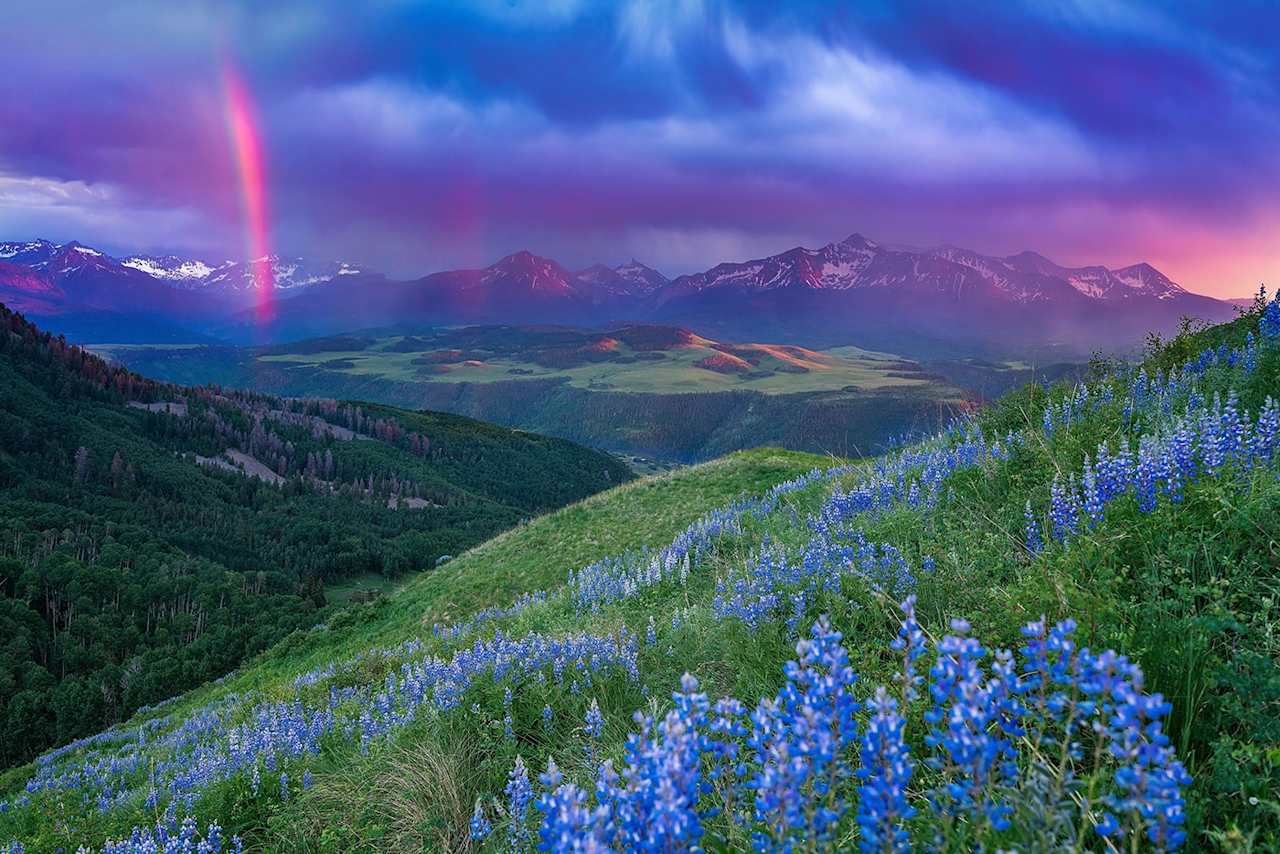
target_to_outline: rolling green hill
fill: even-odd
[[[1223,327],[1183,334],[1153,348],[1141,370],[1104,365],[1085,383],[1026,387],[933,438],[857,464],[760,450],[611,490],[497,537],[381,599],[295,634],[219,682],[0,778],[0,839],[20,839],[32,850],[72,849],[194,816],[187,833],[267,851],[495,851],[582,843],[640,849],[638,833],[669,850],[780,849],[793,832],[813,850],[848,850],[884,830],[902,846],[939,842],[942,850],[1273,850],[1280,842],[1280,596],[1280,407],[1280,301]],[[510,808],[527,766],[536,802]]]
[[[600,332],[563,327],[482,326],[397,334],[377,333],[342,335],[267,348],[99,346],[97,350],[149,375],[187,383],[212,382],[280,394],[349,397],[452,412],[643,457],[682,462],[705,460],[734,450],[764,445],[843,455],[874,453],[888,439],[910,431],[930,431],[971,404],[969,394],[914,362],[852,347],[826,352],[779,344],[742,344],[713,340],[678,327],[631,325]],[[996,366],[987,375],[998,378],[1004,373]]]
[[[211,388],[187,388],[158,383],[112,366],[40,331],[0,306],[0,618],[0,761],[23,760],[48,747],[91,734],[145,706],[223,674],[284,636],[329,618],[326,590],[354,578],[394,579],[428,567],[530,517],[632,478],[625,465],[605,455],[569,443],[447,415],[333,400],[300,402]]]

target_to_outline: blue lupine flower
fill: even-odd
[[[1025,542],[1027,550],[1032,554],[1037,554],[1045,548],[1038,521],[1032,509],[1029,499],[1025,505],[1024,513],[1025,525]]]
[[[549,760],[547,769],[539,778],[548,791],[537,800],[537,806],[543,815],[539,836],[539,850],[553,852],[602,850],[594,814],[587,805],[587,795],[573,783],[562,783],[563,778],[553,760]]]
[[[1259,322],[1259,331],[1261,335],[1270,338],[1280,337],[1280,289],[1271,301],[1265,308]]]
[[[910,850],[910,841],[903,823],[917,812],[908,802],[906,790],[912,775],[912,764],[907,747],[903,739],[904,720],[897,712],[897,703],[881,685],[868,705],[873,712],[863,736],[860,753],[861,767],[856,774],[862,782],[858,789],[859,799],[857,822],[861,829],[859,848],[865,852],[904,852]]]
[[[492,831],[492,826],[484,811],[481,803],[477,800],[470,823],[470,838],[477,841],[485,839]]]
[[[753,731],[749,742],[761,767],[749,785],[755,792],[756,819],[763,825],[756,844],[786,847],[794,840],[807,839],[825,846],[847,807],[840,784],[850,775],[847,755],[848,747],[856,742],[858,728],[853,716],[859,707],[851,692],[856,679],[840,641],[841,637],[823,618],[813,626],[812,639],[797,643],[797,658],[784,668],[788,683],[773,701],[763,701],[752,716]]]
[[[585,730],[589,738],[593,740],[598,740],[603,733],[604,719],[597,701],[593,697],[585,718]]]
[[[521,757],[517,756],[515,764],[509,775],[505,790],[509,823],[508,828],[508,848],[513,851],[519,851],[527,844],[529,836],[526,820],[529,806],[533,799],[533,792],[526,767]]]
[[[1078,514],[1076,510],[1078,503],[1073,487],[1063,487],[1060,478],[1055,476],[1051,489],[1051,507],[1050,514],[1053,538],[1059,542],[1065,542],[1076,532],[1078,524]]]
[[[915,700],[919,694],[919,687],[925,679],[917,673],[915,667],[916,661],[927,653],[927,644],[922,630],[916,619],[915,612],[916,596],[910,595],[900,605],[903,615],[898,635],[890,647],[900,653],[903,661],[902,669],[898,676],[904,705]]]

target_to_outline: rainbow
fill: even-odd
[[[256,106],[242,77],[228,60],[223,64],[222,85],[227,127],[236,169],[246,236],[246,246],[256,291],[255,305],[258,322],[270,320],[274,312],[274,275],[269,258],[270,252],[269,214],[263,150]]]

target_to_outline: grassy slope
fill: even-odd
[[[609,490],[504,533],[455,558],[437,571],[417,574],[393,596],[361,611],[351,611],[350,630],[329,631],[321,644],[306,643],[304,669],[327,662],[337,649],[348,653],[367,646],[386,646],[429,632],[432,624],[456,621],[487,607],[508,604],[521,594],[561,586],[569,572],[605,557],[644,547],[660,547],[700,515],[745,493],[756,493],[825,462],[814,455],[770,449],[742,453]],[[292,654],[284,663],[286,671],[296,671],[300,658]]]
[[[277,367],[321,368],[344,374],[406,382],[429,383],[489,383],[525,379],[564,380],[574,387],[637,393],[706,392],[743,390],[774,394],[837,390],[850,386],[865,390],[930,387],[941,385],[929,377],[901,374],[901,363],[895,356],[846,347],[822,353],[819,359],[806,361],[807,372],[787,372],[787,361],[762,352],[757,376],[731,372],[723,373],[696,366],[699,361],[721,354],[708,346],[683,347],[662,352],[660,359],[631,361],[633,350],[623,343],[613,355],[623,358],[564,368],[552,368],[511,355],[501,355],[481,361],[467,360],[444,366],[438,374],[415,362],[419,352],[392,352],[381,348],[395,346],[401,338],[380,339],[366,349],[259,355],[255,361]],[[129,345],[101,345],[94,348],[130,363],[153,357],[146,350],[163,352],[163,348],[136,348]],[[241,370],[251,373],[253,365],[244,365]]]
[[[634,549],[662,546],[703,512],[825,464],[822,457],[773,449],[746,452],[618,487],[532,521],[463,553],[435,571],[416,575],[393,595],[367,605],[353,607],[325,627],[292,636],[220,682],[189,692],[164,708],[163,714],[177,721],[192,711],[233,694],[287,697],[294,675],[367,649],[388,646],[416,636],[429,635],[432,623],[476,612],[487,605],[508,603],[519,594],[562,585],[567,572],[604,557]],[[77,845],[124,833],[140,816],[133,812],[133,818],[107,823],[88,822],[64,837],[65,825],[45,826],[41,821],[6,827],[5,816],[0,815],[0,841],[6,842],[10,832],[25,839],[31,851],[34,827],[42,827],[60,841]],[[0,773],[0,800],[17,793],[35,768],[31,764]]]
[[[1019,625],[1042,614],[1079,619],[1083,644],[1118,647],[1143,663],[1150,690],[1163,692],[1176,704],[1170,730],[1198,781],[1188,803],[1193,847],[1244,850],[1251,833],[1259,851],[1276,842],[1277,713],[1280,535],[1280,489],[1273,468],[1242,478],[1206,478],[1188,487],[1184,502],[1144,514],[1128,499],[1108,508],[1106,522],[1066,547],[1054,545],[1034,558],[1022,546],[1023,506],[1028,499],[1043,512],[1054,473],[1075,470],[1099,442],[1120,437],[1118,404],[1107,406],[1047,439],[1037,431],[1044,404],[1069,392],[1029,388],[981,415],[989,436],[1022,429],[1029,440],[1012,458],[953,475],[941,506],[931,514],[905,507],[859,520],[869,539],[896,544],[915,566],[926,554],[937,559],[937,570],[919,578],[920,615],[926,629],[937,637],[950,617],[965,615],[988,646],[1016,646]],[[639,686],[610,676],[579,695],[529,683],[519,689],[511,710],[518,742],[503,739],[500,686],[477,685],[456,713],[425,714],[365,755],[337,743],[311,766],[316,785],[284,804],[272,794],[250,797],[243,781],[220,785],[200,804],[200,815],[218,818],[266,849],[284,851],[467,849],[466,822],[476,797],[496,795],[517,752],[535,769],[551,754],[571,774],[583,765],[581,721],[590,697],[598,699],[607,719],[603,752],[619,757],[632,712],[670,694],[683,670],[696,673],[711,696],[732,694],[749,702],[776,689],[794,640],[781,625],[769,624],[754,633],[713,616],[714,578],[741,570],[765,535],[788,546],[802,545],[806,533],[796,521],[821,503],[823,486],[792,496],[784,508],[721,545],[686,584],[664,584],[585,616],[557,597],[497,624],[506,633],[632,630],[642,635],[649,618],[657,616],[658,642],[641,648]],[[810,466],[813,458],[757,451],[663,478],[626,486],[497,538],[376,605],[351,611],[342,625],[288,641],[225,685],[199,691],[173,713],[206,702],[214,693],[251,688],[288,697],[287,677],[337,658],[417,635],[446,653],[455,648],[430,639],[430,623],[509,603],[520,591],[561,587],[567,569],[643,544],[659,545],[691,518],[741,489],[757,490]],[[891,601],[851,576],[841,593],[810,604],[806,620],[823,611],[844,634],[852,663],[866,686],[886,681],[894,664],[884,652],[896,629]],[[1242,407],[1254,412],[1280,385],[1280,356],[1274,350],[1242,393]],[[1238,324],[1176,342],[1152,361],[1173,363],[1216,341],[1242,339],[1245,326]],[[377,683],[387,663],[372,663],[356,677]],[[556,721],[548,732],[539,721],[544,702],[553,705]],[[1225,389],[1229,377],[1212,373],[1205,382]]]
[[[666,351],[660,361],[617,362],[609,361],[562,369],[549,368],[514,358],[498,358],[474,365],[462,363],[451,366],[447,373],[427,374],[412,362],[417,353],[395,353],[372,351],[315,353],[262,356],[263,361],[315,366],[334,360],[351,360],[350,372],[408,381],[431,382],[485,382],[506,381],[515,378],[564,379],[576,387],[642,393],[695,392],[748,390],[771,394],[832,390],[853,386],[869,390],[897,386],[927,386],[927,379],[892,375],[894,357],[872,358],[839,354],[804,373],[779,372],[773,369],[784,363],[766,358],[758,368],[771,374],[760,378],[734,373],[722,373],[696,366],[699,361],[719,354],[711,348],[694,346]],[[619,346],[619,355],[629,356],[629,347]],[[514,376],[510,369],[529,372]]]

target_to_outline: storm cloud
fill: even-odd
[[[351,4],[316,0],[264,3],[56,2],[11,11],[0,78],[0,237],[78,239],[115,251],[167,250],[230,258],[246,253],[244,191],[229,133],[224,81],[230,68],[250,92],[263,154],[271,246],[278,251],[349,260],[403,275],[478,263],[524,247],[576,266],[638,257],[670,274],[861,232],[883,241],[922,244],[951,242],[998,254],[1033,248],[1065,263],[1153,261],[1190,288],[1221,295],[1241,295],[1280,271],[1273,235],[1280,224],[1280,65],[1269,35],[1280,29],[1280,11],[1265,3],[939,3],[521,2]]]

